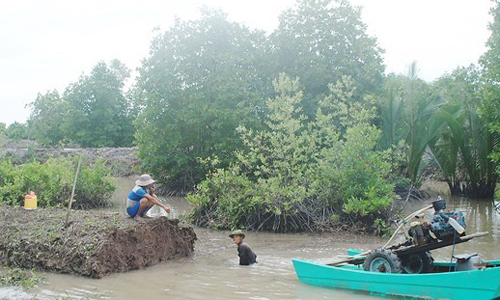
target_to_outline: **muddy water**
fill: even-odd
[[[273,299],[381,299],[364,294],[313,287],[299,283],[294,272],[290,259],[299,258],[319,262],[328,262],[340,258],[348,248],[369,249],[382,245],[385,240],[364,236],[342,236],[294,234],[249,233],[246,240],[258,255],[258,264],[248,267],[239,267],[235,247],[227,236],[228,232],[219,232],[202,229],[195,229],[199,238],[193,257],[170,261],[145,269],[121,274],[117,274],[98,280],[66,275],[44,274],[47,282],[29,293],[13,288],[0,288],[0,298],[17,299],[100,299],[248,299],[252,300]],[[447,196],[445,187],[436,184],[426,187],[446,197],[450,209],[463,210],[466,214],[469,234],[476,231],[488,231],[493,234],[468,243],[457,245],[455,253],[479,252],[486,258],[499,258],[497,247],[500,245],[500,215],[494,211],[492,201],[477,201],[464,198],[452,198]],[[132,182],[131,178],[119,179],[120,192],[117,192],[114,210],[124,211],[124,200]],[[172,207],[171,217],[185,214],[189,209],[189,205],[181,198],[162,199]],[[432,254],[439,259],[449,260],[452,247],[436,251]],[[432,200],[423,203],[408,203],[404,210],[411,212],[425,205]],[[151,214],[164,214],[158,210],[153,210]]]

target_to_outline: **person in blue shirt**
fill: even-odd
[[[130,217],[135,219],[137,216],[141,217],[145,217],[148,210],[155,205],[156,205],[162,208],[168,213],[170,212],[170,208],[160,202],[154,192],[155,191],[153,185],[156,182],[147,174],[142,174],[139,178],[135,183],[136,185],[129,194],[128,197],[127,213],[131,216]]]

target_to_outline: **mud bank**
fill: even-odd
[[[123,272],[153,265],[178,256],[188,256],[193,252],[196,235],[191,227],[179,224],[179,220],[170,220],[165,217],[135,221],[117,213],[89,211],[72,211],[69,227],[65,227],[65,217],[66,211],[58,209],[49,209],[25,210],[21,208],[5,207],[0,206],[0,227],[2,231],[0,238],[0,263],[13,267],[30,268],[52,272],[72,274],[98,278],[117,272]]]
[[[78,155],[83,151],[85,159],[88,163],[92,163],[98,159],[102,159],[111,170],[114,176],[126,176],[139,173],[140,165],[141,161],[137,156],[138,147],[122,148],[56,148],[38,148],[35,144],[25,148],[23,144],[14,144],[0,147],[0,157],[4,156],[15,163],[22,163],[33,160],[43,162],[52,157],[72,157]]]

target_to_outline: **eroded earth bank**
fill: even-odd
[[[95,211],[71,211],[68,227],[65,224],[66,210],[56,209],[48,209],[26,210],[22,208],[4,207],[0,206],[0,226],[2,230],[0,237],[0,264],[12,267],[18,267],[99,278],[113,273],[143,268],[179,256],[190,256],[194,249],[194,243],[197,238],[193,229],[180,223],[177,219],[170,220],[164,217],[135,221],[117,213]]]

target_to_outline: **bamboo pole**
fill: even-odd
[[[406,222],[407,222],[417,215],[433,207],[433,205],[432,204],[425,207],[414,212],[406,217],[397,228],[396,230],[391,237],[386,243],[383,247],[384,248],[386,248],[392,241],[395,237],[398,232],[402,229]]]
[[[77,181],[82,162],[83,152],[84,151],[81,151],[74,179],[71,196],[70,199],[66,216],[65,225],[67,227],[69,222],[69,218],[71,210]]]

